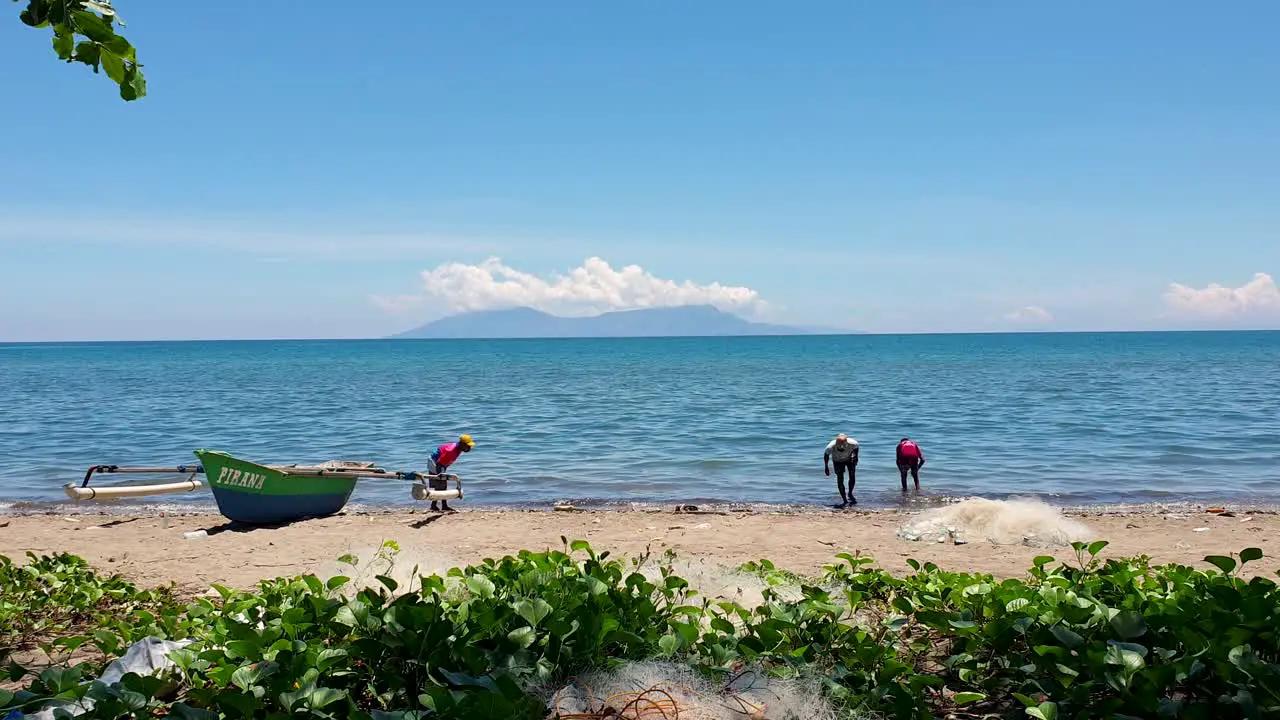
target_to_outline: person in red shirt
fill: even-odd
[[[906,493],[908,489],[907,482],[907,475],[909,471],[914,481],[915,489],[918,493],[920,488],[919,470],[925,462],[922,450],[916,443],[908,438],[902,438],[896,449],[896,461],[901,477],[902,492]]]
[[[459,437],[458,441],[440,445],[432,454],[430,458],[430,474],[435,475],[441,475],[447,472],[450,466],[459,458],[462,453],[470,452],[476,444],[470,435],[464,434]],[[431,501],[431,511],[441,510],[448,512],[452,511],[446,500],[440,500],[441,507],[437,507],[437,501]],[[431,482],[432,488],[439,490],[448,487],[443,478],[442,478]]]

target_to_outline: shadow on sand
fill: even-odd
[[[232,521],[228,521],[201,529],[210,536],[226,532],[244,533],[265,530],[276,530],[286,528],[296,524],[319,518],[300,518],[295,520],[277,523],[269,523],[257,524]],[[439,513],[425,516],[408,524],[415,529],[420,529],[430,524],[438,521],[453,513]],[[134,519],[118,521],[114,524],[132,521]]]
[[[306,519],[296,520],[296,521],[266,524],[253,524],[234,521],[228,521],[218,525],[203,528],[207,535],[211,536],[225,532],[245,533],[260,530],[270,530],[281,529],[292,525]]]

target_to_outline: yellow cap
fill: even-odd
[[[475,442],[469,434],[464,434],[460,436],[459,441],[464,445],[471,447],[475,447]]]

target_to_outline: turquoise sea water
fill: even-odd
[[[474,435],[479,447],[455,466],[469,490],[465,505],[576,502],[738,502],[828,504],[837,499],[833,479],[823,477],[821,455],[827,440],[844,430],[863,446],[857,488],[862,505],[887,505],[900,501],[893,446],[905,434],[917,439],[929,459],[921,479],[929,495],[1036,495],[1063,504],[1280,498],[1280,333],[1069,334],[476,341],[276,341],[0,345],[0,503],[66,501],[60,487],[97,463],[146,465],[191,463],[195,447],[220,449],[261,462],[316,462],[333,458],[374,460],[388,467],[421,470],[432,447],[465,431]],[[351,502],[362,505],[410,505],[408,485],[389,481],[362,481]],[[212,504],[208,492],[160,498],[166,503]]]

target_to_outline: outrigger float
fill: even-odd
[[[138,497],[196,491],[203,487],[201,475],[207,480],[221,514],[231,521],[249,524],[275,524],[331,515],[340,511],[348,501],[358,481],[365,479],[403,480],[412,482],[411,496],[418,501],[460,500],[463,496],[460,477],[450,474],[433,475],[408,471],[390,471],[370,462],[331,460],[318,465],[262,465],[219,451],[200,449],[195,451],[199,464],[168,467],[135,467],[112,465],[96,465],[89,468],[80,484],[67,484],[63,489],[72,500],[93,500]],[[175,482],[97,487],[89,486],[94,474],[187,474],[187,479]],[[455,487],[447,488],[451,480]]]

